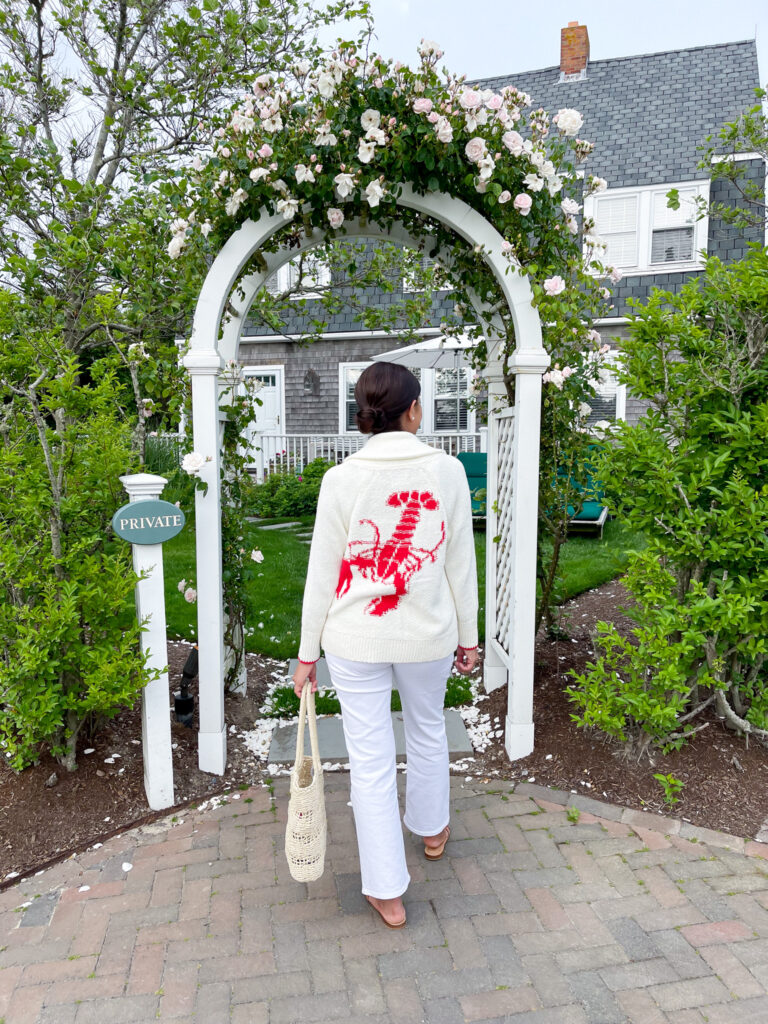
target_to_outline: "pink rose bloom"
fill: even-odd
[[[265,143],[259,148],[258,153],[259,157],[266,159],[270,158],[273,154],[273,150],[272,147]]]
[[[474,90],[469,89],[464,91],[459,100],[460,105],[466,110],[470,110],[475,109],[480,106],[482,102],[482,98],[480,93]]]
[[[514,200],[514,208],[523,216],[527,216],[530,212],[532,205],[532,198],[528,195],[524,193],[519,193]]]
[[[480,137],[474,137],[465,145],[465,154],[468,160],[473,163],[478,163],[482,160],[486,153],[486,145],[485,140]]]
[[[486,108],[493,111],[499,111],[503,104],[503,98],[498,94],[492,94],[485,103]]]
[[[567,366],[562,369],[562,376],[566,379],[572,375],[575,371],[574,368]]]
[[[317,159],[317,158],[316,154],[312,154],[309,159],[310,159],[310,163],[315,163]]]
[[[505,204],[511,200],[511,193],[507,190],[503,190],[500,194],[498,198],[498,204]]]
[[[560,294],[564,291],[566,286],[563,278],[557,275],[545,280],[543,286],[545,293],[550,296],[555,296]]]
[[[256,155],[254,151],[249,149],[248,151],[247,149],[247,155],[250,160],[254,159]]]
[[[604,299],[609,299],[611,296],[610,290],[608,288],[604,287],[602,288],[601,289],[601,293]]]
[[[344,214],[339,208],[330,208],[327,212],[327,214],[330,226],[334,229],[338,229],[344,222]]]
[[[381,88],[383,85],[383,81],[380,77],[375,79],[374,84],[377,88]]]
[[[436,123],[440,119],[440,115],[435,111],[431,111],[428,115],[428,119],[430,123]]]
[[[420,114],[424,113],[429,114],[433,107],[432,99],[421,97],[414,100],[413,107],[415,113]]]
[[[317,164],[315,169],[317,173],[321,173],[323,169],[323,165],[321,164]]]
[[[623,275],[622,271],[617,268],[612,268],[609,276],[612,283],[617,284],[623,279]]]
[[[439,141],[446,144],[452,141],[453,137],[453,129],[449,120],[444,117],[440,117],[435,125],[435,129],[436,135]]]
[[[502,141],[506,148],[511,152],[513,156],[518,156],[522,154],[523,150],[524,141],[521,135],[515,131],[507,131],[502,137]]]
[[[225,159],[231,156],[231,150],[227,147],[223,147],[220,151],[220,155]]]
[[[512,244],[507,240],[502,241],[501,249],[502,253],[507,254],[511,252],[513,248]]]

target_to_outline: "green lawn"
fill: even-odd
[[[298,647],[301,606],[309,549],[295,534],[311,530],[312,519],[298,517],[303,529],[266,531],[249,526],[245,535],[244,546],[258,548],[264,553],[264,561],[258,567],[258,585],[250,596],[249,634],[246,649],[282,659],[294,656]],[[575,536],[569,540],[561,557],[565,572],[563,600],[615,578],[625,569],[628,552],[642,547],[642,537],[613,522],[607,522],[602,539]],[[184,601],[177,585],[181,578],[196,587],[194,560],[194,535],[191,525],[164,546],[167,625],[170,638],[196,639],[196,607]],[[484,634],[485,532],[475,531],[480,595],[479,629],[481,638]]]

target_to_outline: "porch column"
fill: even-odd
[[[224,631],[222,561],[219,420],[219,374],[223,365],[220,355],[214,350],[192,349],[183,362],[191,376],[194,450],[208,459],[199,472],[199,477],[207,486],[207,491],[197,490],[195,499],[196,519],[197,606],[199,658],[199,707],[198,764],[202,771],[222,775],[226,766],[226,729],[224,719]]]

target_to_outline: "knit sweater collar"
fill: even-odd
[[[392,461],[416,459],[436,455],[436,450],[422,442],[413,434],[407,431],[388,431],[370,437],[359,451],[352,454],[347,458],[363,461]]]

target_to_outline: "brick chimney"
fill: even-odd
[[[561,29],[561,54],[560,69],[563,77],[580,76],[585,72],[589,57],[589,39],[587,27],[579,25],[577,21],[570,21],[567,27]]]

